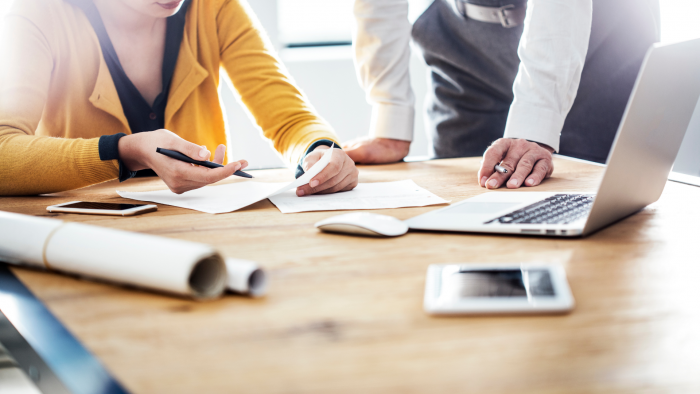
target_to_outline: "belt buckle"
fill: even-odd
[[[504,6],[500,7],[496,10],[496,12],[500,20],[501,24],[504,28],[511,28],[517,26],[512,24],[511,23],[506,13],[507,10],[516,8],[514,4]]]

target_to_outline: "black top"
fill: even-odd
[[[168,18],[167,23],[164,53],[162,68],[162,91],[156,98],[152,108],[143,97],[124,71],[98,11],[93,2],[89,0],[71,0],[72,3],[82,8],[98,37],[105,61],[114,83],[126,118],[132,133],[146,132],[164,128],[165,112],[171,81],[177,61],[180,47],[183,38],[186,15],[190,0],[185,0],[178,13]],[[119,180],[123,181],[137,175],[137,172],[128,171],[119,158],[118,149],[118,140],[126,134],[120,133],[113,135],[101,136],[99,143],[100,160],[119,160]],[[140,176],[156,175],[152,170],[138,171]]]

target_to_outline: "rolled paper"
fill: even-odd
[[[83,276],[116,283],[130,285],[200,299],[210,299],[220,296],[225,289],[227,278],[226,264],[220,254],[209,245],[75,223],[4,212],[0,212],[0,259],[13,264],[21,264]]]
[[[265,273],[256,262],[246,260],[230,258],[225,259],[228,274],[227,283],[227,288],[234,292],[257,297],[263,296],[267,291],[267,278]]]
[[[23,264],[38,267],[45,268],[44,259],[44,250],[47,241],[56,229],[63,225],[63,221],[41,218],[25,215],[9,213],[0,211],[0,257],[6,262],[14,264]]]

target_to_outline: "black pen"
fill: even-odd
[[[182,161],[188,163],[199,165],[209,168],[217,168],[224,167],[223,165],[209,161],[201,161],[195,160],[185,155],[180,152],[161,148],[157,148],[156,152],[177,160]],[[253,176],[249,174],[239,170],[232,175],[248,178],[253,178]]]

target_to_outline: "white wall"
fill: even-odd
[[[696,0],[660,0],[661,18],[661,42],[672,42],[696,38],[700,37],[700,23],[697,22],[697,17],[700,13],[700,1]]]
[[[11,0],[0,0],[0,16],[3,15],[7,8],[9,7]]]
[[[673,171],[688,175],[700,176],[700,100],[697,105],[676,160],[674,164]]]
[[[700,0],[660,0],[661,10],[661,42],[667,43],[696,38],[700,38],[700,23],[697,23],[697,17],[700,13]],[[700,176],[700,103],[699,101],[674,165],[673,171],[689,175]]]

